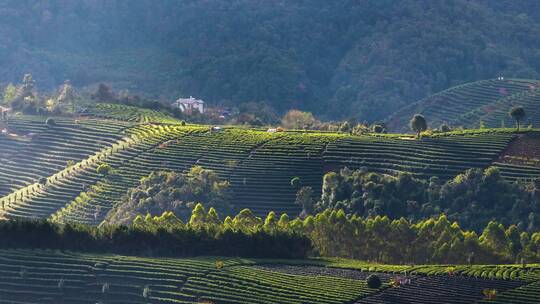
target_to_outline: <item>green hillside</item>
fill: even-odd
[[[408,135],[374,135],[352,136],[344,134],[296,131],[272,133],[261,130],[236,127],[225,127],[218,131],[211,131],[208,125],[183,125],[162,113],[125,106],[100,104],[87,109],[87,115],[94,114],[108,119],[91,116],[72,118],[55,118],[56,127],[45,126],[46,117],[17,115],[8,121],[9,133],[0,137],[0,147],[3,152],[0,172],[2,216],[12,218],[51,218],[61,222],[99,223],[115,203],[144,177],[154,171],[167,170],[186,172],[196,165],[213,170],[222,178],[230,182],[234,204],[238,209],[249,208],[259,215],[266,215],[270,210],[295,216],[302,210],[294,204],[297,188],[291,186],[291,179],[298,177],[302,186],[312,186],[316,196],[320,194],[323,174],[345,167],[395,175],[401,172],[409,172],[418,177],[428,179],[433,176],[448,180],[470,168],[500,167],[502,176],[509,180],[531,180],[540,176],[540,169],[536,164],[512,161],[519,153],[503,157],[504,152],[517,138],[512,129],[482,130],[442,133],[418,140]],[[109,164],[114,171],[108,176],[99,175],[95,170],[103,163]],[[538,131],[530,130],[522,136],[534,139]]]
[[[473,81],[500,76],[539,79],[540,16],[538,2],[534,0],[514,1],[455,0],[445,1],[377,1],[323,0],[301,1],[224,0],[204,1],[103,0],[83,1],[35,1],[4,0],[0,4],[0,85],[19,81],[25,73],[33,73],[41,91],[51,90],[69,78],[77,88],[91,88],[101,81],[110,84],[117,90],[125,89],[169,101],[180,96],[197,96],[209,102],[236,105],[248,102],[266,102],[278,111],[296,108],[312,111],[329,119],[341,119],[354,116],[360,120],[377,121],[415,101],[447,88]]]
[[[509,110],[514,106],[523,106],[527,114],[526,119],[522,122],[524,126],[532,125],[536,127],[540,126],[540,102],[539,93],[540,81],[536,80],[516,79],[492,79],[474,82],[454,87],[428,97],[398,111],[388,119],[388,127],[391,131],[400,132],[410,132],[409,121],[412,116],[417,113],[423,114],[428,120],[430,127],[437,128],[444,124],[454,127],[478,128],[482,122],[488,128],[512,127],[516,124],[508,114]]]
[[[495,290],[496,298],[485,303],[539,303],[540,287],[540,265],[528,265],[523,269],[521,265],[479,266],[400,266],[372,264],[350,260],[263,260],[210,257],[171,259],[146,258],[114,255],[96,255],[38,250],[0,250],[0,291],[2,295],[0,303],[44,304],[49,303],[204,303],[299,303],[343,304],[348,303],[391,303],[410,303],[427,304],[436,302],[453,303],[470,303],[485,299],[485,290]],[[367,287],[366,278],[371,274],[375,274],[383,281],[380,289]]]

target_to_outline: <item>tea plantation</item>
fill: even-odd
[[[527,114],[523,124],[527,126],[532,125],[536,127],[540,126],[540,89],[540,84],[539,80],[515,79],[490,79],[460,85],[430,96],[400,110],[387,119],[388,127],[392,132],[404,132],[409,131],[409,119],[416,113],[420,113],[429,118],[429,123],[432,128],[437,128],[444,123],[456,127],[462,126],[470,128],[477,128],[482,124],[487,128],[512,127],[515,123],[508,115],[509,109],[515,106],[523,106]]]
[[[535,265],[471,266],[400,266],[369,264],[351,260],[262,260],[231,258],[206,257],[175,259],[132,257],[128,256],[83,254],[68,252],[37,250],[14,250],[0,250],[0,303],[93,303],[283,303],[435,303],[473,303],[481,300],[487,303],[540,303],[540,265]],[[371,274],[375,274],[383,281],[380,288],[369,288],[365,279]]]
[[[291,185],[291,179],[298,177],[302,186],[310,186],[320,195],[323,173],[345,167],[395,175],[400,172],[410,172],[418,177],[427,178],[437,176],[442,180],[450,179],[469,168],[500,167],[502,176],[512,181],[531,180],[540,176],[540,168],[536,166],[508,163],[501,156],[516,137],[513,129],[489,129],[451,132],[418,139],[408,135],[371,135],[355,136],[333,133],[301,132],[285,132],[269,133],[264,130],[230,127],[215,131],[204,125],[184,125],[163,113],[126,106],[99,104],[86,110],[86,117],[68,118],[57,117],[53,126],[45,124],[47,117],[16,115],[8,121],[8,133],[0,135],[0,215],[5,218],[49,218],[61,222],[100,223],[114,204],[143,177],[156,170],[173,170],[185,172],[195,165],[214,170],[224,179],[230,181],[234,205],[239,209],[248,207],[259,215],[266,215],[269,211],[284,212],[296,217],[301,208],[294,203],[298,188]],[[112,170],[108,175],[98,174],[96,170],[101,164],[108,164]],[[539,134],[533,130],[527,130],[525,135]],[[100,109],[107,113],[105,119],[101,113]]]

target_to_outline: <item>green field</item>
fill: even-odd
[[[521,265],[477,266],[397,266],[372,264],[350,260],[266,260],[208,257],[173,259],[83,254],[67,252],[36,250],[0,250],[0,303],[189,303],[388,303],[432,303],[436,298],[442,303],[470,303],[486,298],[483,294],[484,289],[496,290],[497,298],[486,303],[540,303],[540,265],[527,265],[525,269]],[[381,289],[368,288],[365,277],[374,273],[382,279]],[[400,278],[407,278],[410,282],[396,287],[392,282]]]
[[[143,177],[154,171],[168,169],[185,172],[195,165],[214,170],[223,178],[230,181],[236,208],[249,208],[261,216],[271,211],[286,212],[295,217],[301,210],[294,204],[296,189],[289,184],[292,178],[299,177],[302,186],[311,186],[319,195],[324,173],[346,167],[354,169],[364,168],[370,171],[394,175],[400,172],[410,172],[421,179],[436,176],[443,180],[448,180],[470,168],[485,168],[492,165],[500,167],[502,176],[511,181],[530,180],[540,176],[540,167],[503,163],[499,158],[516,136],[512,129],[485,129],[438,134],[418,140],[408,135],[393,134],[378,136],[373,135],[353,136],[343,134],[294,131],[295,132],[268,133],[264,130],[235,127],[225,127],[220,131],[213,133],[207,125],[184,125],[164,113],[125,106],[99,104],[87,109],[86,117],[56,118],[56,127],[50,128],[44,124],[47,117],[16,115],[8,123],[10,134],[0,136],[0,198],[3,218],[49,218],[62,222],[99,223],[114,204]],[[96,174],[96,168],[104,162],[112,166],[114,172],[106,177]],[[115,108],[104,118],[103,111]],[[538,134],[538,131],[530,130],[526,134]]]

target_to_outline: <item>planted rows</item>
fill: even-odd
[[[56,127],[50,128],[45,125],[45,117],[33,116],[23,116],[19,115],[8,122],[8,128],[9,135],[0,135],[0,158],[1,162],[0,179],[0,197],[34,183],[42,177],[46,177],[65,168],[69,161],[78,162],[108,146],[123,137],[123,133],[128,124],[119,122],[112,122],[104,124],[98,120],[75,120],[56,118]]]
[[[391,131],[410,131],[408,121],[414,114],[419,113],[423,114],[428,120],[431,127],[436,128],[445,123],[455,126],[478,127],[479,122],[479,118],[490,113],[497,108],[496,105],[499,100],[512,98],[522,93],[530,91],[535,89],[539,86],[540,82],[535,80],[517,79],[492,79],[490,80],[484,80],[457,86],[433,95],[419,101],[418,102],[399,111],[390,118],[388,122]],[[493,125],[489,122],[491,127],[500,127],[500,120]],[[508,112],[509,108],[504,105],[504,111]]]
[[[112,119],[132,122],[145,123],[164,123],[179,124],[178,120],[165,113],[155,110],[148,109],[125,105],[115,104],[100,103],[96,104],[92,104],[88,105],[85,114],[106,119]]]
[[[0,303],[95,303],[99,301],[107,303],[199,303],[204,301],[216,303],[349,303],[375,291],[366,287],[365,281],[323,276],[317,277],[301,276],[271,272],[250,267],[257,261],[237,259],[224,259],[222,267],[216,267],[217,258],[159,259],[118,256],[93,255],[34,250],[1,250],[0,255]]]
[[[487,168],[512,139],[512,134],[502,134],[484,134],[461,136],[452,136],[429,138],[418,140],[370,137],[346,137],[329,144],[324,155],[325,163],[331,171],[343,167],[354,169],[364,168],[370,171],[395,175],[400,172],[410,172],[419,177],[426,178],[437,176],[444,180],[452,178],[470,168]]]

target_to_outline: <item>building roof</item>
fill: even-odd
[[[196,99],[191,96],[189,97],[191,98],[180,98],[174,103],[183,104],[204,104],[204,101],[199,99]]]

